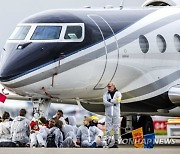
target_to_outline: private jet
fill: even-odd
[[[65,104],[77,104],[89,111],[100,114],[104,114],[104,106],[102,100],[102,96],[107,89],[106,86],[111,81],[115,84],[117,89],[122,92],[121,113],[123,117],[121,124],[121,133],[125,134],[138,127],[143,127],[144,134],[155,132],[154,131],[151,115],[180,116],[180,27],[180,8],[176,7],[146,7],[137,9],[115,8],[95,9],[87,8],[80,10],[50,10],[38,13],[27,18],[18,24],[14,31],[7,41],[1,53],[0,62],[0,81],[3,86],[10,91],[20,96],[14,97],[7,96],[8,98],[30,100],[32,101],[34,106],[33,111],[37,116],[46,115],[50,102]]]

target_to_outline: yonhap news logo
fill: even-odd
[[[168,144],[166,145],[171,145],[176,144],[176,143],[175,139],[163,138],[149,139],[151,138],[147,139],[136,139],[131,138],[127,139],[119,139],[119,144],[159,144],[163,145],[164,143],[164,145]]]

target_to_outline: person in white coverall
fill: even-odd
[[[92,126],[90,125],[91,119],[90,117],[84,117],[83,125],[82,125],[78,128],[77,135],[77,144],[81,145],[81,147],[90,147],[94,148],[97,147],[101,147],[105,146],[105,144],[102,139],[103,139],[103,133],[100,129],[95,126]]]
[[[103,97],[103,101],[105,106],[105,112],[106,118],[105,123],[106,131],[107,141],[107,145],[109,145],[110,139],[111,138],[110,133],[113,126],[114,134],[115,144],[112,146],[115,148],[119,147],[118,146],[119,131],[120,125],[120,104],[122,96],[120,92],[116,89],[115,85],[111,82],[106,86],[108,87],[108,91],[104,93]]]
[[[23,147],[28,146],[29,142],[30,128],[29,123],[30,125],[30,121],[25,117],[26,115],[26,111],[25,109],[21,109],[19,112],[19,116],[16,117],[13,121],[11,126],[11,130],[12,142],[16,143],[16,146]]]
[[[46,145],[46,143],[44,139],[43,140],[43,135],[46,135],[46,137],[48,133],[47,132],[43,132],[42,128],[41,130],[37,122],[33,121],[31,121],[30,125],[31,129],[30,134],[30,146],[33,147],[45,147]]]

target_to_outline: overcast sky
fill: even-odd
[[[85,6],[90,6],[93,8],[101,8],[107,5],[112,5],[115,7],[119,7],[119,4],[120,6],[122,0],[1,0],[0,3],[0,24],[1,22],[0,29],[0,51],[4,45],[5,42],[11,34],[15,27],[16,27],[17,23],[28,16],[38,12],[50,9],[67,8],[82,8]],[[129,7],[139,7],[146,1],[144,0],[125,0],[124,5],[124,6]]]

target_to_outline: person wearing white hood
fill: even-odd
[[[59,127],[61,131],[63,134],[64,139],[62,144],[64,148],[69,147],[78,147],[80,146],[76,144],[77,138],[76,139],[76,134],[75,134],[73,126],[72,126],[68,124],[63,124],[63,122],[59,120]]]
[[[30,127],[30,125],[29,127],[30,121],[25,117],[26,115],[26,111],[25,109],[21,109],[19,112],[19,116],[16,117],[13,121],[11,127],[11,131],[12,141],[17,144],[16,145],[20,147],[25,147],[28,143],[29,145],[29,143]]]
[[[66,123],[67,124],[73,127],[74,133],[77,134],[78,126],[77,128],[75,117],[74,116],[70,116],[65,119]]]
[[[103,136],[103,132],[99,130],[96,126],[92,126],[90,125],[91,119],[90,117],[84,117],[83,125],[82,125],[78,128],[77,135],[77,144],[80,145],[82,146],[80,147],[90,147],[94,148],[99,147],[104,147],[106,145],[105,142],[102,141]]]
[[[16,146],[15,143],[14,144],[11,140],[11,135],[10,131],[11,133],[11,128],[12,120],[10,119],[10,115],[9,113],[5,111],[2,116],[2,122],[0,124],[0,147],[14,147]]]

